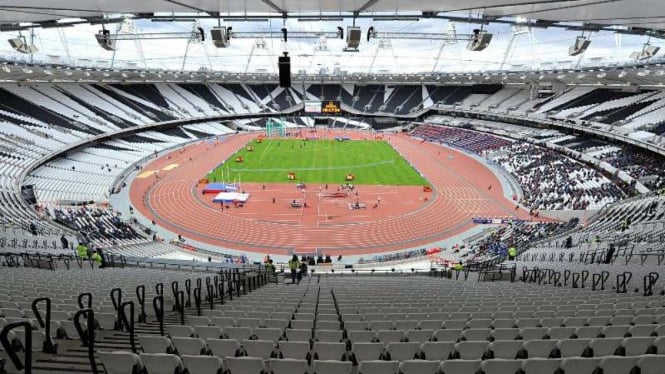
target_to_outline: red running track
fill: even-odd
[[[159,177],[153,176],[133,181],[130,191],[131,204],[144,215],[166,229],[192,239],[213,245],[245,251],[287,255],[293,250],[297,252],[312,252],[317,249],[332,255],[356,255],[389,251],[426,245],[462,233],[473,226],[471,220],[473,216],[505,216],[518,214],[519,218],[528,219],[526,212],[516,211],[514,203],[504,198],[500,181],[486,166],[464,153],[415,140],[403,135],[391,136],[387,141],[432,183],[434,192],[425,194],[420,187],[359,186],[362,201],[369,205],[367,210],[348,210],[347,202],[354,202],[355,196],[343,201],[317,198],[318,189],[324,186],[308,186],[307,200],[310,207],[306,209],[290,209],[290,200],[302,195],[291,185],[269,185],[243,184],[242,189],[250,193],[250,200],[244,208],[222,210],[210,202],[213,195],[202,196],[197,181],[255,137],[251,133],[228,137],[218,145],[203,143],[191,145],[162,157],[145,166],[143,170],[159,170]],[[372,208],[377,196],[382,196],[380,207]],[[161,169],[171,164],[180,164],[177,168],[170,170]],[[276,203],[272,203],[271,197],[276,197]],[[357,133],[347,133],[357,138]]]

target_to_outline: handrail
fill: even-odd
[[[94,333],[95,323],[94,310],[91,308],[87,308],[81,309],[73,316],[73,321],[83,345],[88,348],[88,357],[93,374],[97,374],[98,370],[95,358],[95,331]],[[86,331],[84,331],[80,322],[80,319],[84,314],[86,318]]]
[[[186,279],[185,282],[185,289],[187,296],[185,303],[185,307],[191,307],[191,279]]]
[[[214,305],[213,291],[214,288],[212,284],[208,284],[206,288],[206,291],[209,296],[208,298],[210,309],[211,310],[215,309],[214,308]]]
[[[51,335],[51,302],[50,298],[46,297],[36,298],[32,303],[31,308],[41,328],[45,329],[45,337],[42,350],[44,353],[57,354],[57,344],[54,344]],[[46,311],[45,318],[43,318],[37,306],[41,301],[45,301],[46,305]]]
[[[201,289],[197,287],[197,288],[194,289],[194,296],[195,304],[197,312],[197,316],[201,316],[202,315],[201,310]]]
[[[138,321],[141,323],[145,323],[146,321],[147,316],[145,310],[145,285],[140,285],[136,287],[137,302],[138,301],[140,308],[138,317]]]
[[[162,295],[158,295],[153,298],[153,306],[155,313],[155,315],[159,324],[160,335],[164,337],[164,298]]]
[[[78,299],[78,304],[80,309],[88,309],[92,308],[92,300],[93,296],[91,293],[87,292],[88,293],[83,293],[79,294]],[[87,295],[87,305],[84,305],[83,300],[84,296],[85,298]]]
[[[111,290],[110,294],[113,306],[116,311],[119,327],[122,331],[122,314],[121,310],[122,300],[122,290],[119,288],[115,288]],[[117,295],[117,299],[115,296],[113,295]]]
[[[32,374],[32,332],[33,328],[30,322],[26,321],[7,323],[0,332],[0,342],[2,345],[4,350],[9,357],[16,369],[20,371],[23,370],[23,374]],[[21,362],[17,355],[15,350],[8,338],[9,331],[20,327],[24,327],[25,333],[24,362]]]
[[[176,305],[177,309],[180,314],[180,319],[181,325],[185,325],[185,317],[184,296],[184,291],[178,291],[177,295],[176,296]]]
[[[127,326],[129,334],[130,342],[132,353],[137,354],[137,350],[136,345],[134,333],[135,329],[134,322],[135,324],[135,307],[133,301],[126,301],[121,306],[122,316],[125,326]],[[129,318],[127,317],[126,310],[126,306],[129,306],[130,312]]]
[[[162,295],[163,297],[163,292],[164,284],[160,282],[155,285],[155,291],[156,295]]]

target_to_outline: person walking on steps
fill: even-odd
[[[306,261],[305,263],[304,261],[300,263],[297,275],[297,284],[299,284],[304,276],[307,275],[307,270],[308,272]]]
[[[288,263],[291,273],[292,283],[296,284],[296,279],[298,270],[300,265],[297,255],[294,254],[292,258]]]

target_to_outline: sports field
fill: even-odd
[[[329,140],[263,139],[260,144],[253,140],[207,176],[210,181],[241,182],[276,183],[301,183],[338,184],[345,183],[346,174],[351,173],[356,177],[352,184],[379,185],[430,185],[423,177],[385,141],[352,140],[346,141]],[[296,179],[292,182],[286,177],[289,172],[295,173]],[[236,162],[236,157],[242,157],[244,162]],[[248,147],[253,147],[253,151],[249,152]]]

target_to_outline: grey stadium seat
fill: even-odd
[[[177,337],[173,337],[172,341],[179,355],[197,355],[206,354],[208,350],[206,343],[203,339],[197,338]]]
[[[124,374],[137,372],[141,372],[144,367],[139,355],[129,352],[97,352],[105,369],[107,374]]]
[[[228,357],[235,357],[238,352],[240,345],[238,341],[234,339],[208,339],[207,344],[213,354],[225,360]]]
[[[490,343],[489,348],[494,358],[499,359],[514,359],[518,358],[518,355],[522,349],[523,342],[520,340],[508,340],[504,341],[497,341]]]
[[[351,374],[353,367],[352,363],[348,361],[323,361],[319,360],[313,362],[313,372],[317,374]]]
[[[663,368],[665,368],[665,355],[645,355],[641,356],[638,356],[636,361],[635,366],[639,368],[641,374],[663,374]]]
[[[566,374],[592,374],[599,364],[601,359],[597,358],[567,358],[562,360],[560,367]]]
[[[530,358],[522,361],[522,369],[525,374],[554,374],[560,366],[562,359],[535,358]]]
[[[223,361],[221,358],[214,356],[199,356],[181,355],[182,361],[189,374],[215,374],[223,372]]]
[[[254,357],[230,357],[226,359],[226,366],[231,374],[262,374],[265,369],[264,360],[260,358]]]
[[[174,347],[170,339],[164,336],[154,335],[139,335],[138,339],[143,349],[144,353],[173,353]]]
[[[184,366],[179,356],[175,355],[162,353],[154,354],[141,353],[140,357],[148,374],[170,374],[183,372]]]
[[[301,342],[283,341],[279,341],[279,350],[283,358],[296,359],[302,360],[307,359],[310,352],[309,342]]]
[[[315,341],[313,348],[313,360],[344,360],[346,352],[346,343],[316,342]]]
[[[392,342],[387,344],[386,349],[390,359],[393,360],[400,361],[409,360],[417,358],[417,354],[420,347],[420,343],[416,342]]]
[[[440,360],[406,360],[399,363],[399,373],[404,374],[434,374],[439,370]]]
[[[384,345],[381,343],[352,343],[352,356],[355,362],[358,363],[362,361],[377,360],[379,359],[384,349]]]
[[[513,360],[495,359],[493,360],[487,360],[482,362],[481,367],[482,371],[486,374],[514,374],[520,370],[522,365],[522,360]]]
[[[456,356],[463,360],[471,360],[482,359],[489,346],[489,342],[460,342],[455,345],[454,350]]]
[[[476,374],[481,366],[481,360],[448,360],[442,362],[439,368],[440,374]]]
[[[637,360],[637,357],[627,357],[609,356],[611,357],[606,357],[601,360],[598,366],[602,370],[603,374],[619,374],[630,373],[634,366]]]
[[[420,349],[420,358],[426,360],[437,360],[442,361],[448,358],[454,347],[455,343],[451,342],[426,342],[421,344]]]
[[[274,350],[275,345],[272,341],[250,340],[244,340],[241,344],[242,348],[246,350],[248,356],[253,357],[257,357],[261,358],[265,360],[269,359]]]
[[[363,361],[359,363],[358,370],[358,374],[397,374],[399,366],[399,361],[391,361],[375,360],[370,361]]]
[[[271,370],[273,374],[305,374],[308,370],[308,364],[306,360],[288,359],[271,359],[269,365]]]

